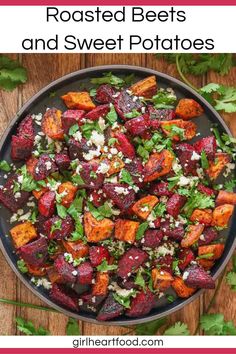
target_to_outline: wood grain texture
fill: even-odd
[[[6,93],[0,90],[0,133],[2,133],[8,123],[22,104],[40,89],[52,81],[70,72],[86,67],[109,64],[126,64],[142,66],[155,69],[177,77],[175,65],[171,65],[157,58],[153,55],[135,54],[104,54],[27,54],[19,57],[23,64],[28,69],[29,77],[28,82],[23,86],[11,93]],[[16,335],[15,316],[19,315],[34,322],[36,326],[42,325],[49,329],[53,335],[64,335],[67,319],[64,315],[40,311],[27,308],[17,308],[13,306],[0,304],[0,335]],[[0,297],[37,304],[43,303],[27,289],[15,276],[3,257],[0,253],[0,265],[2,272],[0,291]],[[179,321],[183,321],[187,323],[192,333],[196,328],[199,317],[208,303],[212,292],[206,292],[203,296],[169,317],[168,320],[170,324]],[[224,283],[217,298],[213,311],[219,311],[225,314],[226,319],[232,319],[236,320],[236,296],[230,291],[228,286]],[[84,322],[80,324],[82,334],[91,335],[120,335],[127,332],[126,328],[113,326],[95,325]],[[203,83],[212,81],[225,83],[235,85],[236,79],[236,69],[233,69],[228,77],[221,77],[211,72],[207,78],[190,78],[194,84],[200,87]],[[225,115],[224,118],[236,137],[236,115]]]

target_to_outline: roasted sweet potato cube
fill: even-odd
[[[140,223],[135,221],[121,219],[117,219],[115,223],[115,238],[119,240],[124,241],[128,243],[132,244],[135,242],[136,234],[137,231]]]
[[[196,225],[189,225],[186,233],[184,237],[181,242],[181,246],[185,248],[191,247],[195,242],[197,242],[204,229],[204,225],[198,224],[194,224]]]
[[[95,296],[102,296],[107,295],[108,291],[109,280],[109,276],[108,273],[102,272],[97,272],[96,277],[95,283],[92,287],[92,295]]]
[[[46,187],[42,187],[38,190],[36,190],[32,191],[33,194],[36,199],[38,200],[50,189]]]
[[[191,296],[196,290],[195,288],[188,287],[184,282],[182,278],[178,277],[175,277],[173,283],[172,281],[171,285],[175,291],[178,296],[182,298],[187,298]]]
[[[204,112],[204,111],[200,104],[194,100],[189,98],[181,98],[177,106],[175,111],[177,116],[185,120],[191,119],[192,118],[197,117],[203,114]]]
[[[234,206],[230,204],[223,204],[225,205],[221,205],[215,208],[213,212],[212,225],[213,226],[226,227],[228,224],[230,218],[234,210]]]
[[[196,124],[190,121],[186,121],[179,119],[175,119],[177,120],[165,121],[161,121],[160,124],[163,131],[167,136],[171,137],[172,140],[177,142],[181,140],[191,140],[196,134],[197,129]],[[181,129],[183,129],[183,133],[175,134],[174,129],[175,126]]]
[[[89,111],[95,108],[96,107],[94,103],[92,101],[90,96],[88,92],[68,92],[68,93],[64,95],[61,97],[65,104],[69,109],[80,109],[82,110]]]
[[[200,256],[207,255],[207,259],[210,260],[216,260],[220,258],[222,256],[225,246],[224,244],[211,244],[213,245],[209,245],[199,246],[198,251],[198,256]]]
[[[159,289],[160,291],[164,291],[171,286],[171,284],[174,279],[172,275],[168,272],[164,270],[155,268],[153,269],[152,270],[151,275],[154,289]]]
[[[24,223],[14,226],[10,231],[15,247],[18,248],[23,246],[34,239],[37,238],[37,232],[34,226],[29,222],[24,222]]]
[[[123,161],[117,156],[113,156],[111,160],[106,159],[102,160],[102,163],[105,163],[109,166],[109,170],[107,171],[106,176],[108,177],[121,171],[121,170],[125,165]]]
[[[207,173],[211,180],[215,180],[220,174],[224,168],[225,168],[226,164],[230,162],[230,158],[228,154],[219,152],[215,154],[215,160],[213,161],[209,161],[209,166],[207,170],[206,168],[206,173]]]
[[[156,93],[157,89],[157,86],[156,77],[153,75],[141,80],[134,84],[130,87],[130,91],[135,95],[137,96],[141,96],[147,98],[152,98],[152,96]]]
[[[210,209],[205,209],[203,210],[199,209],[195,209],[190,217],[190,220],[193,222],[197,221],[198,222],[205,225],[211,225],[212,219],[212,210]]]
[[[34,157],[30,157],[26,162],[26,164],[27,172],[32,176],[34,176],[34,171],[36,166],[38,162],[38,159]]]
[[[114,226],[114,222],[107,218],[102,219],[104,220],[96,220],[90,212],[86,212],[84,216],[84,224],[85,234],[87,238],[88,242],[96,242],[104,240],[111,236]]]
[[[74,199],[77,191],[77,188],[70,182],[64,182],[59,186],[58,191],[59,194],[63,195],[62,200],[61,198],[61,203],[64,207],[68,208],[70,206]]]
[[[140,218],[144,220],[146,220],[149,215],[155,206],[158,202],[158,198],[157,197],[152,195],[147,195],[149,196],[146,196],[137,201],[132,207],[132,211]]]
[[[43,117],[41,126],[43,131],[46,135],[52,139],[58,140],[62,140],[64,136],[64,132],[62,126],[62,119],[61,121],[62,112],[59,110],[55,108],[51,108],[46,111]]]
[[[86,244],[81,240],[74,241],[72,242],[64,240],[62,240],[63,245],[65,248],[67,252],[72,254],[73,258],[82,258],[87,256],[89,252],[89,246]]]
[[[213,267],[214,263],[214,261],[212,260],[206,259],[200,258],[202,259],[197,259],[197,261],[198,265],[202,267],[205,270],[209,270]]]
[[[136,295],[136,297],[132,298],[130,308],[126,311],[126,315],[129,317],[139,317],[147,315],[151,310],[154,306],[155,302],[155,295],[147,288]]]
[[[219,191],[219,193],[216,199],[216,205],[229,204],[236,205],[236,193],[224,191]]]
[[[149,158],[149,159],[144,168],[144,182],[150,182],[158,178],[167,174],[171,171],[172,167],[172,163],[174,159],[174,157],[172,153],[168,150],[163,150],[162,152],[158,153],[153,153]]]

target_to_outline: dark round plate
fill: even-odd
[[[111,71],[116,74],[123,76],[133,73],[137,81],[149,75],[156,75],[159,87],[170,87],[174,89],[178,98],[185,97],[193,98],[199,102],[203,107],[205,112],[204,115],[194,120],[202,137],[209,135],[211,126],[213,123],[218,125],[220,131],[231,135],[230,131],[218,113],[213,109],[211,105],[192,89],[178,80],[167,75],[150,69],[139,67],[123,65],[112,65],[90,68],[78,71],[65,76],[53,82],[41,90],[28,101],[16,115],[3,135],[0,144],[0,159],[5,159],[10,161],[10,143],[12,134],[14,134],[19,123],[27,114],[32,113],[36,114],[41,112],[43,113],[47,107],[56,107],[60,109],[66,109],[60,97],[63,94],[69,91],[74,91],[86,88],[91,88],[90,79],[93,77],[100,77],[102,73]],[[152,310],[147,316],[135,319],[131,319],[121,316],[117,320],[105,322],[97,322],[93,314],[81,313],[77,314],[62,307],[49,300],[48,291],[41,287],[37,287],[30,281],[31,277],[21,274],[16,265],[18,257],[15,253],[10,237],[4,237],[9,234],[11,226],[9,222],[11,214],[8,210],[1,206],[0,219],[0,230],[1,236],[0,245],[3,253],[12,269],[25,285],[36,295],[50,306],[66,315],[85,321],[107,325],[129,325],[141,323],[153,320],[170,314],[180,309],[194,300],[204,291],[202,290],[197,291],[194,295],[187,299],[182,299],[178,298],[173,302],[169,304],[164,295],[158,302],[157,307]],[[225,241],[225,250],[221,258],[217,261],[212,270],[213,279],[216,279],[227,264],[235,248],[236,244],[235,234],[236,230],[236,212],[234,212],[229,227],[222,233],[222,237]],[[1,173],[0,180],[0,184],[4,184],[4,173]],[[54,95],[50,95],[53,91]]]

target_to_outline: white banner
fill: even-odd
[[[236,6],[168,6],[136,7],[130,6],[124,7],[120,6],[100,7],[91,6],[63,7],[25,6],[7,6],[0,9],[0,52],[10,53],[37,52],[45,53],[58,52],[62,53],[115,52],[125,53],[132,52],[136,53],[179,52],[219,52],[236,53],[236,42],[233,36],[235,30]]]
[[[0,348],[139,348],[215,348],[235,348],[235,336],[42,336],[27,336],[27,341],[25,336],[1,336]]]

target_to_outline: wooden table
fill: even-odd
[[[124,64],[137,65],[155,69],[169,74],[173,76],[177,76],[176,70],[174,65],[170,65],[151,54],[146,55],[144,54],[27,54],[25,55],[13,55],[14,58],[18,58],[28,70],[29,79],[27,83],[11,93],[0,91],[0,133],[2,133],[12,118],[25,101],[47,84],[63,75],[82,68],[106,64]],[[54,335],[64,335],[67,319],[64,315],[32,309],[16,307],[11,305],[0,304],[0,335],[12,335],[19,334],[16,328],[15,317],[20,316],[26,319],[32,320],[37,326],[41,325],[48,329]],[[2,254],[0,254],[1,283],[0,288],[0,297],[29,303],[42,305],[42,302],[25,287],[17,278],[7,263]],[[193,333],[197,325],[200,316],[204,311],[212,295],[213,291],[206,291],[203,295],[183,309],[177,312],[169,317],[169,323],[171,324],[177,321],[183,321],[187,323],[191,332]],[[222,312],[227,320],[233,320],[236,324],[236,294],[229,290],[229,287],[223,282],[221,289],[217,296],[215,304],[212,309],[212,312]],[[80,323],[81,329],[81,333],[85,335],[119,335],[128,331],[126,329],[114,326],[95,325],[84,322]],[[229,75],[223,77],[213,73],[209,73],[206,77],[198,78],[191,78],[196,85],[201,86],[209,82],[219,82],[236,86],[236,68],[233,68]],[[236,114],[234,115],[225,115],[224,118],[236,137]]]

